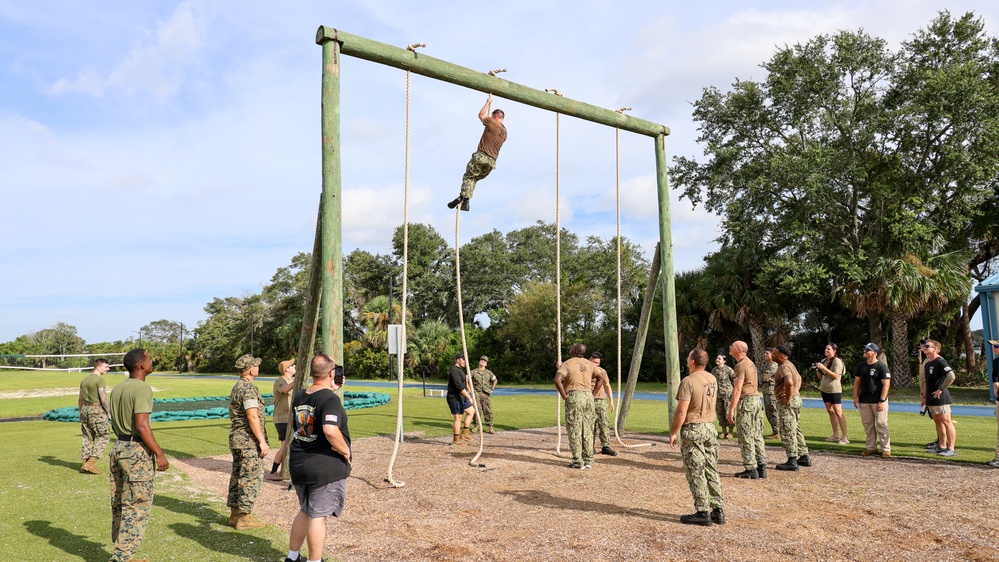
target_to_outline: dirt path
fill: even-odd
[[[680,525],[677,518],[693,509],[677,450],[671,450],[658,435],[653,448],[625,449],[615,458],[598,456],[594,470],[568,470],[568,460],[554,456],[556,432],[550,428],[487,434],[483,469],[467,466],[475,448],[448,446],[444,439],[406,438],[393,473],[408,485],[394,490],[384,483],[393,442],[386,438],[369,438],[354,442],[354,471],[348,483],[348,505],[342,519],[330,521],[327,551],[345,561],[396,560],[457,561],[486,560],[934,560],[999,560],[995,539],[999,508],[999,470],[920,460],[865,458],[818,453],[812,456],[816,467],[792,474],[770,470],[768,480],[740,480],[727,476],[741,470],[738,447],[733,441],[722,441],[720,464],[728,525],[705,528]],[[200,485],[225,499],[231,458],[226,456],[172,462]],[[287,529],[298,508],[294,493],[279,483],[265,482],[256,512],[263,520]],[[781,449],[768,447],[770,466],[785,459]]]

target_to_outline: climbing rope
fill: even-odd
[[[556,336],[557,344],[557,366],[561,368],[562,360],[561,285],[561,266],[560,259],[561,255],[560,238],[560,113],[556,113],[556,176],[555,180],[556,190],[556,210],[555,231],[556,253],[556,302],[557,332]],[[562,456],[561,448],[562,436],[561,414],[562,408],[562,396],[557,393],[556,405],[557,433],[556,454]],[[546,91],[558,96],[563,96],[556,88],[546,88]]]
[[[476,463],[484,450],[484,433],[481,415],[476,399],[476,394],[470,384],[471,380],[468,358],[467,344],[464,321],[461,287],[460,262],[460,215],[461,211],[460,205],[455,208],[455,264],[457,297],[459,321],[462,343],[462,353],[465,358],[466,384],[469,388],[469,393],[475,412],[476,419],[478,423],[479,443],[479,448],[476,454],[469,462],[470,466],[484,467],[485,465]]]
[[[395,480],[393,476],[393,470],[400,446],[403,440],[403,366],[407,339],[406,328],[408,265],[408,212],[410,161],[411,107],[411,71],[407,70],[406,81],[405,153],[404,180],[403,258],[401,309],[402,315],[399,348],[397,352],[398,392],[396,430],[393,448],[388,469],[387,481],[394,487],[399,488],[405,486],[405,482]],[[410,44],[407,49],[415,54],[416,48],[426,47],[425,43]],[[391,308],[388,312],[391,324]]]
[[[618,426],[621,400],[622,370],[622,323],[621,316],[622,310],[621,287],[622,268],[621,233],[621,193],[620,170],[620,129],[615,127],[616,186],[616,260],[617,292],[616,296],[617,316],[617,393],[618,405],[614,417],[614,431],[617,442],[621,447],[632,448],[651,446],[651,443],[635,444],[625,444],[621,439]],[[631,109],[630,107],[622,107],[616,111],[622,113]]]

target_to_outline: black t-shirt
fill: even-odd
[[[297,485],[321,485],[345,479],[350,475],[351,467],[343,456],[333,450],[321,426],[328,425],[336,425],[340,430],[349,448],[351,442],[347,422],[347,416],[339,398],[331,389],[322,389],[310,394],[305,390],[299,391],[293,401],[292,411],[294,427],[289,466],[292,482]]]
[[[883,380],[890,380],[891,375],[886,365],[879,361],[869,365],[866,360],[858,363],[854,370],[854,377],[858,390],[858,400],[860,403],[873,404],[880,402],[883,385]]]
[[[449,374],[447,395],[459,398],[462,396],[461,392],[466,389],[466,374],[464,369],[454,364],[450,369]]]
[[[937,358],[926,363],[924,369],[926,381],[926,404],[929,406],[938,406],[952,404],[951,397],[948,390],[944,389],[939,398],[934,398],[933,393],[939,389],[946,377],[952,370],[948,363],[943,358],[938,356]]]

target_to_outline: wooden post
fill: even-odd
[[[618,431],[623,432],[626,427],[628,414],[635,389],[647,338],[648,328],[654,297],[657,287],[661,265],[660,252],[660,244],[657,243],[651,267],[646,291],[643,300],[638,327],[624,395],[621,397],[618,412]]]
[[[341,213],[342,191],[340,133],[340,45],[336,40],[321,40],[323,65],[321,104],[322,158],[322,214],[321,227],[322,251],[321,350],[332,356],[339,365],[343,362],[343,325],[342,228]]]
[[[444,61],[416,52],[382,43],[332,28],[320,26],[317,31],[316,42],[325,46],[328,42],[338,43],[342,54],[401,69],[425,76],[505,98],[517,102],[652,137],[669,134],[669,129],[662,125],[561,96],[555,95]]]
[[[680,365],[678,345],[678,329],[675,304],[675,285],[672,250],[671,221],[665,145],[665,135],[660,135],[655,138],[655,145],[660,227],[660,247],[662,268],[663,298],[664,346],[667,363],[668,415],[670,424],[677,406],[676,394],[679,385]]]

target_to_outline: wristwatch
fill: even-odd
[[[880,402],[882,403],[887,402],[887,398],[882,398],[884,399],[879,399],[879,403]]]

